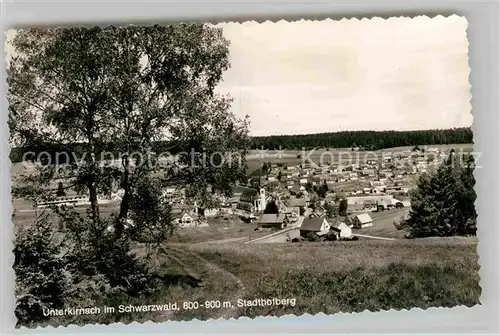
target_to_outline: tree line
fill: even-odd
[[[458,144],[473,143],[473,134],[470,128],[454,128],[452,129],[441,129],[410,131],[348,131],[299,135],[282,135],[259,137],[252,137],[250,147],[253,149],[259,149],[263,148],[268,150],[279,149],[300,150],[303,148],[307,149],[318,148],[347,148],[360,147],[366,150],[376,150],[402,146],[452,144]]]

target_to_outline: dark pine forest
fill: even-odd
[[[470,128],[456,128],[452,129],[427,130],[409,131],[349,131],[300,135],[286,135],[259,137],[252,138],[252,149],[258,149],[263,148],[271,150],[274,149],[288,149],[292,150],[319,148],[340,148],[361,147],[367,150],[375,150],[403,146],[425,145],[456,144],[473,143],[473,135]]]

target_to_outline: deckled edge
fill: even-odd
[[[194,324],[212,322],[228,321],[230,322],[252,320],[270,320],[285,319],[312,318],[324,316],[332,318],[332,322],[337,317],[353,315],[360,316],[371,313],[410,312],[425,312],[433,310],[448,310],[460,308],[465,308],[470,309],[482,304],[483,291],[482,286],[483,281],[482,276],[482,269],[479,248],[481,244],[480,239],[480,229],[478,229],[478,243],[476,247],[479,269],[478,273],[479,285],[482,292],[479,300],[479,304],[473,306],[459,305],[452,307],[429,307],[425,309],[419,308],[412,308],[371,310],[367,309],[361,312],[340,312],[333,314],[326,314],[322,312],[315,314],[304,313],[299,315],[293,313],[281,316],[265,316],[249,317],[245,316],[226,318],[210,318],[203,320],[195,318],[189,321],[184,321],[168,320],[157,322],[148,320],[143,322],[133,321],[128,323],[124,322],[116,322],[107,324],[103,323],[91,323],[84,325],[71,324],[55,326],[50,325],[44,326],[39,326],[31,328],[22,326],[15,329],[22,330],[51,329],[65,329],[69,330],[73,329],[90,330],[94,327],[105,326],[155,325],[176,324]],[[224,25],[267,25],[301,23],[338,22],[356,22],[410,20],[418,19],[425,20],[430,20],[459,18],[466,21],[466,28],[464,32],[466,36],[467,46],[469,100],[470,112],[473,118],[473,123],[470,128],[473,129],[475,124],[474,119],[473,107],[471,102],[473,98],[472,93],[472,86],[470,82],[471,70],[469,60],[470,43],[468,37],[468,31],[469,25],[466,17],[462,15],[452,14],[446,16],[439,14],[433,16],[425,15],[406,16],[406,15],[384,18],[377,16],[372,17],[362,16],[353,16],[348,18],[336,19],[327,18],[317,19],[302,19],[290,20],[280,19],[275,21],[267,19],[257,20],[226,21],[208,20],[202,22],[213,26]],[[3,78],[4,101],[3,105],[8,107],[8,103],[6,97],[7,88],[5,67],[7,56],[6,51],[4,51],[4,69],[2,73]],[[9,270],[12,274],[13,281],[15,284],[15,275],[12,267],[14,263],[13,253],[10,251],[11,266]],[[10,220],[11,229],[9,242],[11,246],[9,250],[12,250],[13,228],[12,220]],[[11,168],[10,153],[10,148],[7,144],[7,151],[9,166],[9,177]],[[12,200],[9,191],[9,213],[12,214]],[[1,48],[5,48],[6,38],[6,31],[3,31],[4,41]],[[125,26],[122,24],[109,24],[103,26]],[[473,150],[477,150],[475,140],[473,140]],[[13,310],[8,312],[17,320]],[[7,122],[4,123],[7,129],[7,133],[6,141],[8,138],[8,131]],[[477,192],[476,204],[481,196]],[[11,179],[8,178],[9,190],[11,187]],[[182,22],[194,22],[191,20],[179,21]],[[477,168],[474,172],[474,176],[477,177]],[[13,290],[12,294],[15,303],[15,295]],[[139,24],[146,27],[149,24]],[[474,190],[477,190],[477,182]],[[79,25],[76,23],[71,26]],[[473,130],[473,138],[475,138]]]
[[[293,313],[280,316],[261,316],[251,317],[245,316],[226,318],[212,318],[202,319],[194,318],[189,321],[181,321],[169,320],[156,322],[148,320],[143,322],[133,321],[129,322],[99,323],[90,323],[82,326],[75,324],[62,325],[54,326],[50,325],[31,328],[23,326],[16,329],[24,331],[30,331],[38,329],[64,329],[69,331],[73,329],[83,330],[85,328],[90,331],[92,327],[110,326],[113,327],[141,325],[153,325],[158,327],[173,324],[177,325],[194,324],[202,324],[212,322],[244,322],[249,320],[253,321],[272,320],[270,321],[281,320],[292,320],[301,319],[301,321],[308,321],[302,319],[304,318],[313,320],[316,317],[329,317],[333,322],[337,318],[348,316],[351,317],[361,317],[368,314],[393,313],[395,312],[400,313],[425,313],[437,310],[448,310],[461,309],[465,308],[470,309],[479,305],[477,304],[473,306],[459,305],[451,307],[429,307],[425,309],[415,307],[411,308],[371,310],[367,309],[361,312],[340,312],[332,314],[327,314],[320,312],[315,314],[305,313],[297,315]]]
[[[2,26],[2,41],[1,48],[3,57],[2,62],[1,82],[2,92],[2,111],[0,130],[2,140],[0,152],[2,157],[0,165],[2,171],[0,175],[3,180],[2,184],[3,188],[0,193],[0,206],[3,220],[0,234],[2,239],[0,240],[2,272],[0,282],[2,286],[2,306],[10,309],[1,311],[2,316],[0,318],[5,321],[0,328],[1,333],[11,320],[18,320],[14,314],[16,301],[15,292],[15,275],[13,267],[14,263],[13,244],[14,232],[14,228],[12,220],[13,204],[12,206],[11,189],[12,184],[10,171],[12,164],[10,158],[9,132],[8,121],[8,107],[7,94],[8,90],[7,79],[7,47],[6,49],[8,27]],[[5,11],[2,11],[2,19],[4,19]],[[14,285],[11,287],[7,287],[10,282]]]
[[[408,16],[404,15],[400,16],[393,16],[385,18],[378,16],[369,17],[360,15],[360,16],[345,17],[341,19],[322,18],[320,19],[304,19],[304,18],[293,20],[280,19],[275,21],[267,19],[257,20],[257,19],[237,21],[206,21],[206,23],[214,25],[253,25],[257,24],[262,25],[288,24],[299,23],[308,23],[331,22],[335,23],[348,22],[358,22],[381,21],[412,20],[416,19],[429,20],[441,19],[462,18],[466,20],[465,17],[457,14],[451,14],[447,16],[441,14],[437,14],[433,16],[425,15],[420,15]]]

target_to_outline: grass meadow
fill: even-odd
[[[251,245],[235,246],[195,246],[191,248],[208,260],[226,269],[241,279],[247,289],[246,296],[250,299],[258,297],[269,298],[297,298],[297,306],[283,308],[278,306],[240,309],[235,313],[239,316],[282,315],[291,313],[299,315],[305,313],[315,314],[321,312],[329,314],[339,312],[360,312],[364,310],[407,309],[415,307],[426,308],[435,306],[450,307],[457,305],[474,305],[479,302],[480,290],[478,272],[479,268],[475,239],[458,239],[436,239],[426,240],[366,241],[274,245],[270,244],[257,247]]]
[[[431,238],[418,240],[397,240],[393,241],[365,240],[346,242],[332,242],[273,244],[172,244],[151,260],[151,266],[166,274],[192,276],[201,280],[201,285],[193,287],[182,283],[165,285],[155,296],[147,298],[124,298],[119,295],[96,303],[109,306],[122,304],[129,305],[160,304],[175,302],[180,306],[187,301],[229,301],[233,303],[233,308],[185,310],[162,312],[107,314],[78,317],[78,323],[89,322],[96,323],[163,321],[169,320],[188,321],[194,318],[202,320],[233,317],[280,316],[288,314],[319,313],[353,312],[436,307],[471,306],[478,304],[481,292],[478,273],[479,268],[476,248],[477,238]],[[296,306],[236,307],[237,299],[296,298]],[[137,255],[142,256],[142,250],[136,249]],[[72,321],[59,319],[62,324]]]

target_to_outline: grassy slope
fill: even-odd
[[[279,316],[287,314],[353,312],[368,310],[424,308],[437,306],[448,307],[459,305],[471,306],[479,303],[480,292],[476,246],[476,239],[466,238],[383,241],[368,240],[351,242],[243,245],[239,244],[216,245],[202,244],[193,245],[175,244],[167,246],[167,253],[156,257],[152,266],[161,272],[175,275],[186,274],[200,278],[203,282],[201,287],[192,287],[185,285],[165,285],[154,298],[123,298],[117,297],[95,303],[99,305],[116,306],[120,304],[135,305],[176,302],[182,307],[182,302],[215,300],[235,302],[239,299],[274,298],[296,298],[296,307],[283,307],[277,306],[187,310],[167,312],[124,314],[105,314],[67,319],[48,320],[49,324],[74,323],[96,323],[162,321],[218,318],[267,316]]]
[[[296,244],[281,245],[197,246],[192,248],[206,259],[219,265],[239,277],[247,289],[245,296],[249,299],[260,298],[297,298],[297,306],[284,308],[276,306],[240,309],[236,311],[236,315],[241,316],[275,315],[311,313],[359,312],[364,310],[397,309],[417,307],[424,308],[435,306],[473,305],[479,303],[480,289],[478,282],[478,261],[475,243],[468,239],[450,239],[452,240],[390,241],[364,241],[327,244]]]

